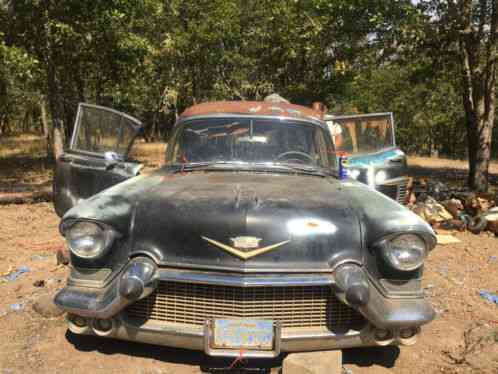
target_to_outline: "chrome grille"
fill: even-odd
[[[229,319],[246,318],[278,320],[283,328],[300,327],[352,328],[363,324],[364,320],[360,314],[337,299],[329,286],[258,287],[242,287],[194,284],[175,282],[161,282],[157,290],[148,297],[137,302],[128,307],[126,311],[128,317],[145,321],[150,320],[193,325],[204,325],[206,320],[214,318],[225,318]]]
[[[378,185],[377,188],[379,191],[401,204],[404,205],[406,204],[408,179],[404,179],[398,183],[394,184],[390,184]]]
[[[407,188],[408,180],[404,179],[398,186],[397,200],[400,204],[404,205],[406,204],[407,192]]]

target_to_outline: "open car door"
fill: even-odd
[[[140,121],[126,114],[104,107],[83,103],[79,105],[72,137],[69,148],[57,159],[53,185],[54,204],[57,213],[60,217],[68,210],[81,201],[105,189],[137,175],[141,167],[140,163],[128,161],[128,155],[135,139],[142,129],[142,125]]]
[[[345,152],[350,155],[374,153],[395,147],[394,126],[392,113],[371,113],[360,115],[342,115],[340,116],[326,115],[326,121],[334,141],[337,150]]]

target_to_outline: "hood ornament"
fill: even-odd
[[[233,247],[220,242],[202,235],[202,239],[215,246],[243,260],[246,260],[251,258],[268,252],[290,242],[290,240],[283,241],[269,246],[259,248],[259,242],[263,239],[249,236],[243,236],[232,238]]]
[[[259,238],[250,236],[238,236],[240,237],[230,238],[230,239],[234,247],[238,249],[245,250],[254,249],[259,247],[259,242],[263,239]]]

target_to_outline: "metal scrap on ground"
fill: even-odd
[[[463,231],[467,230],[475,234],[485,231],[491,232],[498,236],[498,195],[489,193],[474,193],[467,189],[452,188],[441,182],[434,182],[421,179],[411,183],[409,187],[408,200],[408,207],[429,223],[438,234],[438,244],[451,244],[459,241],[451,235],[451,231]]]

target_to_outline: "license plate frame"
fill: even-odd
[[[280,325],[277,321],[257,319],[212,319],[206,321],[204,332],[205,332],[205,353],[212,356],[236,357],[242,355],[245,357],[277,357],[280,353],[281,330]]]

